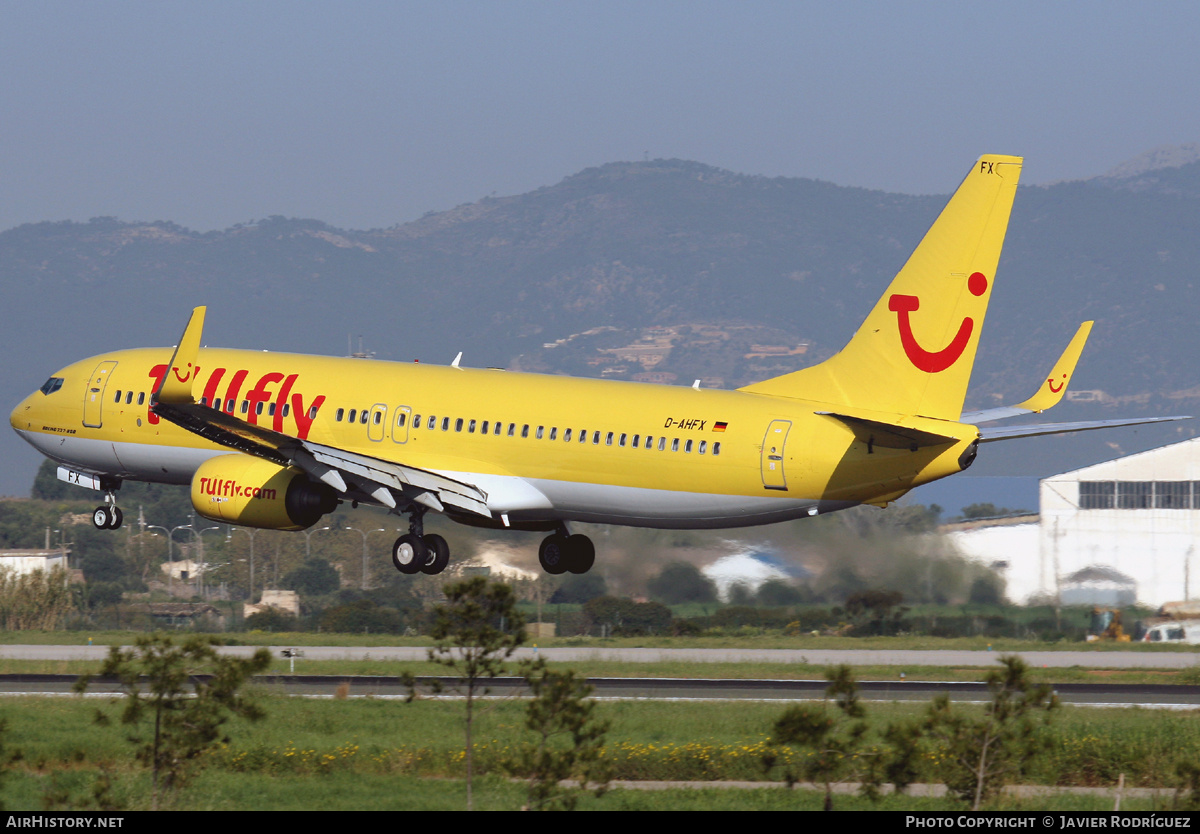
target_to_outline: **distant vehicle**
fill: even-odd
[[[1019,405],[963,413],[963,406],[1022,165],[1020,157],[988,155],[977,160],[934,224],[843,351],[818,365],[730,391],[529,374],[417,364],[201,347],[205,307],[196,307],[176,347],[117,351],[79,361],[57,372],[11,412],[10,423],[20,436],[60,465],[59,478],[106,493],[92,517],[97,528],[116,529],[123,523],[115,494],[124,479],[190,484],[194,510],[212,521],[276,530],[305,530],[341,503],[371,504],[408,517],[410,529],[392,545],[392,562],[401,573],[440,573],[451,557],[443,536],[424,533],[422,517],[431,510],[468,525],[548,532],[538,556],[547,573],[587,572],[596,554],[590,538],[568,530],[569,522],[683,529],[753,526],[826,513],[862,504],[885,506],[915,487],[960,472],[972,464],[983,442],[1180,418],[1154,418],[982,428],[977,424],[1042,411],[1060,402],[1092,325],[1085,322],[1033,396]],[[454,324],[427,320],[397,298],[398,326],[415,332]]]
[[[1180,620],[1160,623],[1149,627],[1142,639],[1145,642],[1158,643],[1162,642],[1200,645],[1200,620]]]

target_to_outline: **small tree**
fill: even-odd
[[[1027,666],[1018,656],[1000,657],[1001,668],[988,673],[986,681],[991,698],[980,717],[972,717],[951,706],[948,695],[939,695],[930,707],[926,720],[926,730],[929,736],[942,744],[947,754],[945,781],[947,788],[962,799],[972,803],[972,810],[977,810],[1010,779],[1023,773],[1034,757],[1047,747],[1048,741],[1040,731],[1049,721],[1058,701],[1048,686],[1033,684],[1029,679]]]
[[[578,791],[564,789],[561,782],[575,779],[585,790],[591,782],[598,797],[607,789],[607,774],[602,773],[601,758],[604,740],[609,724],[594,717],[595,702],[589,699],[592,689],[571,670],[559,672],[549,670],[544,659],[522,663],[522,673],[533,695],[527,707],[525,726],[536,735],[536,742],[520,747],[516,757],[506,765],[513,775],[526,780],[528,787],[527,808],[531,810],[574,810],[578,799]]]
[[[797,771],[785,770],[785,778],[789,786],[802,779],[823,784],[825,788],[824,810],[833,810],[831,783],[849,774],[854,765],[854,754],[862,746],[868,727],[865,717],[866,712],[858,697],[857,686],[850,667],[843,665],[826,671],[830,683],[825,696],[834,699],[841,716],[831,715],[826,705],[817,706],[801,704],[788,708],[774,726],[773,743],[798,747],[808,755],[801,761]],[[769,754],[764,763],[770,768],[774,766],[776,757]]]
[[[473,751],[472,734],[475,698],[488,693],[487,681],[504,673],[506,662],[525,640],[524,620],[516,608],[516,600],[512,587],[477,577],[445,586],[446,603],[435,610],[435,620],[431,633],[436,645],[428,651],[429,660],[452,670],[460,679],[466,702],[465,727],[465,751],[467,771],[467,810],[473,809]]]
[[[266,649],[259,649],[249,660],[219,655],[211,638],[194,635],[178,646],[165,634],[139,637],[132,650],[113,646],[98,675],[116,677],[126,697],[119,721],[131,729],[128,738],[136,747],[138,759],[152,769],[152,807],[157,809],[160,786],[169,790],[185,784],[200,756],[215,745],[229,741],[221,730],[231,714],[253,721],[261,719],[265,713],[240,690],[250,676],[269,668],[270,656]],[[83,676],[76,682],[75,691],[82,693],[89,686],[90,676]],[[94,720],[103,726],[110,723],[108,715],[99,709]]]

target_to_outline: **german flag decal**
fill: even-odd
[[[716,432],[725,432],[727,427],[727,422],[717,422],[714,424],[713,431]]]

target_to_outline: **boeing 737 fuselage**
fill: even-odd
[[[1143,420],[978,429],[977,423],[1046,409],[1062,397],[1091,325],[1085,323],[1033,397],[1017,406],[963,414],[962,407],[1020,170],[1019,157],[985,156],[978,161],[913,255],[846,348],[827,362],[735,391],[688,388],[343,358],[200,347],[205,308],[196,308],[177,347],[124,350],[85,359],[59,371],[11,412],[11,425],[33,447],[60,463],[59,477],[106,493],[93,518],[97,526],[112,529],[123,523],[115,494],[124,479],[189,485],[195,511],[214,521],[269,529],[303,530],[344,501],[377,505],[408,516],[411,529],[392,546],[393,563],[403,573],[439,573],[450,559],[444,538],[424,533],[422,519],[430,509],[475,526],[549,531],[538,556],[548,573],[585,572],[595,560],[591,540],[566,529],[569,521],[670,528],[715,528],[757,525],[824,513],[864,503],[886,505],[912,488],[966,469],[986,440],[1137,423]]]

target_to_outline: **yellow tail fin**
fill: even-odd
[[[957,420],[960,415],[1023,161],[1020,157],[987,155],[980,157],[903,268],[846,347],[823,364],[745,387],[742,391],[810,400],[887,412]]]

